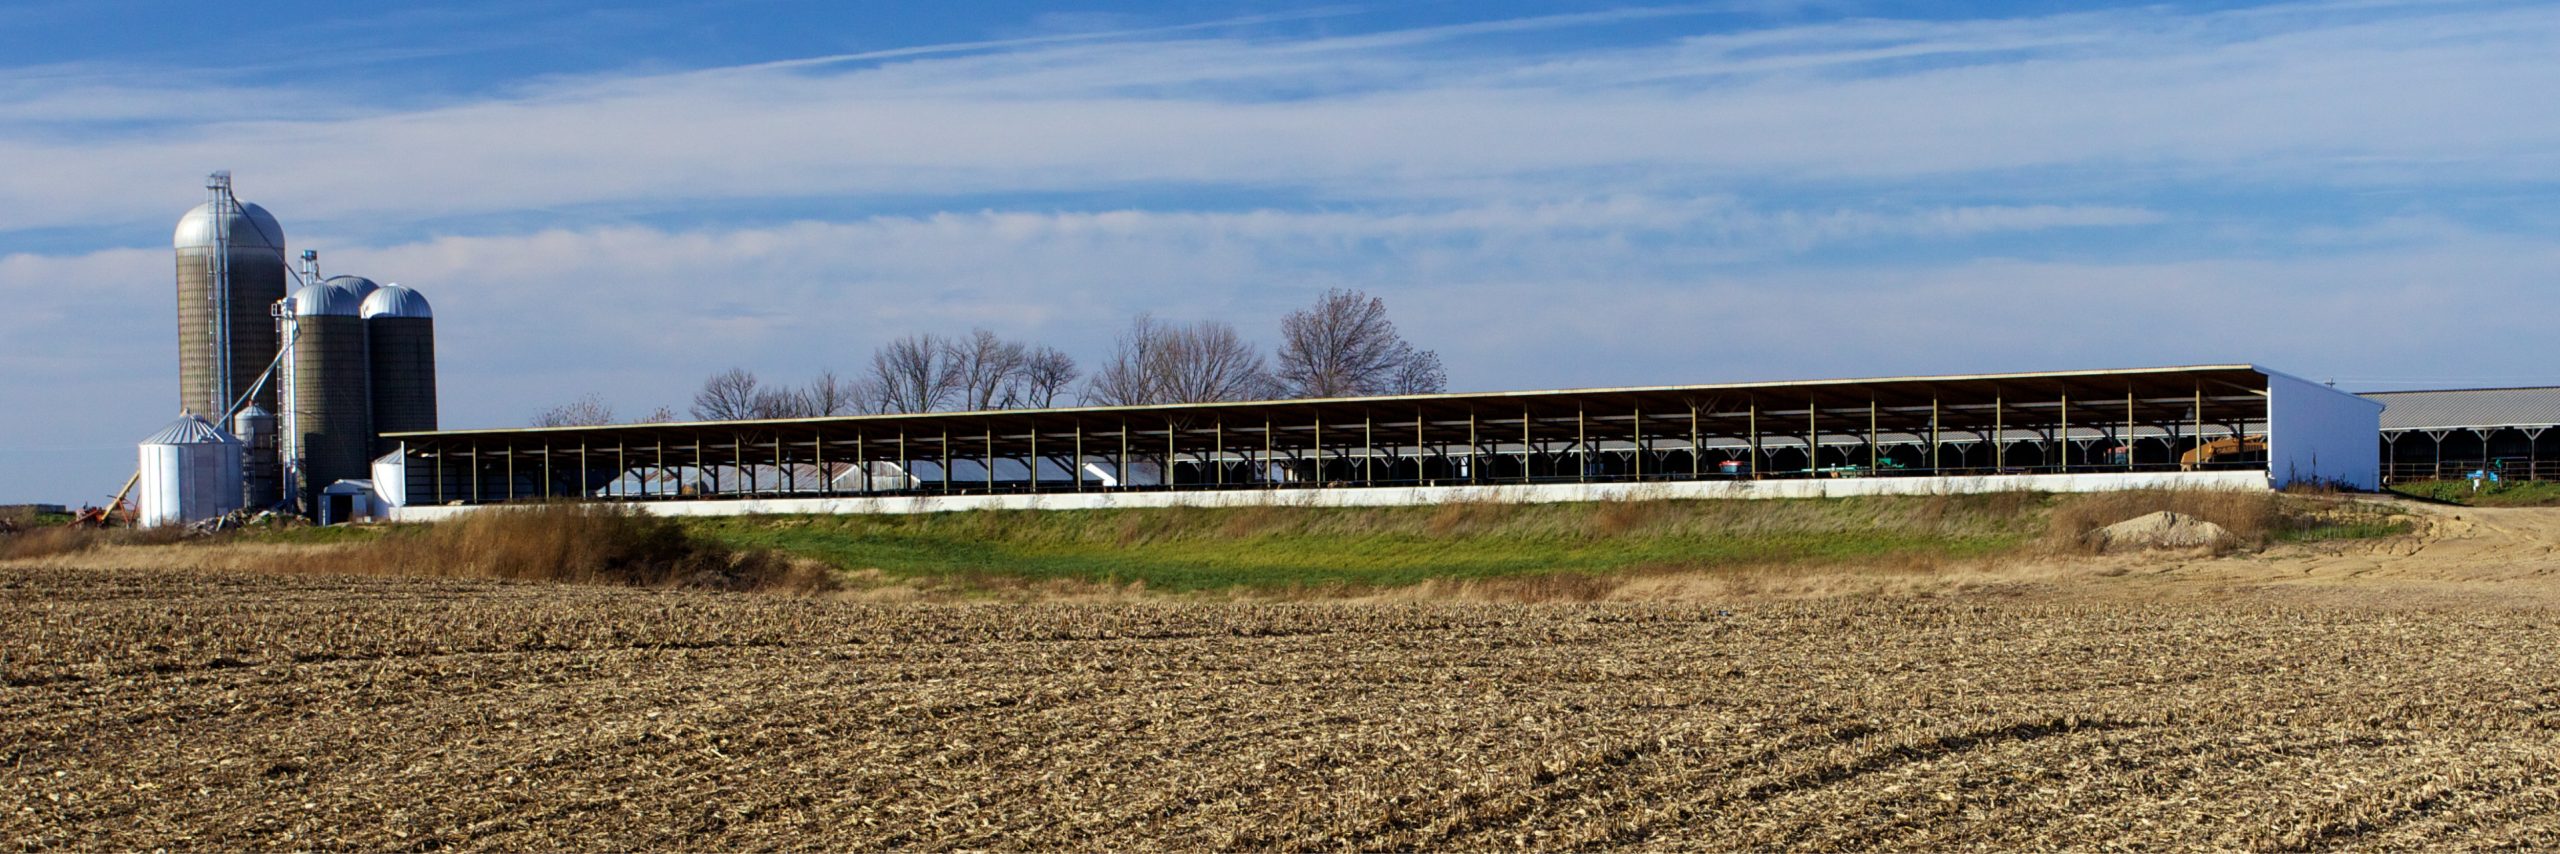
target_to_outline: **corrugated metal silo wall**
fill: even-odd
[[[376,434],[434,430],[438,428],[436,371],[432,318],[383,316],[369,320],[372,409],[373,427]],[[372,452],[377,456],[397,450],[398,442],[377,440]]]
[[[230,315],[232,395],[246,391],[276,356],[279,343],[270,307],[286,295],[287,268],[283,255],[273,250],[235,246],[230,253]],[[211,248],[177,249],[176,267],[180,332],[181,408],[216,419],[224,417],[232,400],[214,401],[213,307],[212,300]],[[277,402],[272,380],[254,400],[274,412]]]
[[[295,428],[300,434],[305,500],[316,500],[321,490],[338,480],[370,478],[371,445],[369,367],[364,322],[356,317],[331,315],[299,317],[300,334],[295,349]]]

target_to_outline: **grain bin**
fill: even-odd
[[[145,527],[185,524],[229,514],[243,506],[243,446],[236,438],[202,417],[189,412],[139,444],[138,525]]]
[[[241,203],[232,195],[229,172],[215,172],[207,181],[210,199],[182,216],[174,232],[181,369],[181,408],[221,419],[239,396],[249,390],[277,354],[278,337],[268,308],[286,295],[287,272],[284,235],[275,218],[258,205]],[[277,399],[272,385],[261,390],[254,400],[272,411]]]
[[[436,430],[438,426],[436,370],[432,311],[426,299],[411,289],[396,283],[378,288],[362,303],[359,313],[366,326],[368,338],[373,430],[375,434]],[[377,456],[397,451],[398,442],[376,440],[371,450]]]
[[[252,402],[233,417],[231,433],[241,442],[247,468],[243,475],[244,506],[256,509],[273,508],[281,499],[281,473],[276,418],[270,411]]]
[[[359,301],[350,290],[317,283],[297,290],[287,303],[286,389],[290,400],[284,411],[282,433],[288,485],[307,508],[321,488],[342,479],[363,479],[369,475],[371,440],[369,357]]]

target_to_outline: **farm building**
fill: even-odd
[[[2465,478],[2473,471],[2495,471],[2505,480],[2560,480],[2560,408],[2560,387],[2528,387],[2366,393],[2364,397],[2387,405],[2380,421],[2382,477],[2386,483]]]
[[[2311,481],[2374,489],[2379,403],[2251,364],[2136,369],[857,416],[782,420],[386,433],[400,450],[376,464],[375,481],[400,485],[400,518],[433,518],[457,507],[527,499],[592,498],[637,502],[666,513],[870,512],[1288,502],[1337,505],[1402,504],[1479,497],[1534,501],[1619,497],[1794,497],[2002,490],[2088,491],[2160,485],[2267,488]]]

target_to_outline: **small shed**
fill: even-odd
[[[319,523],[324,525],[388,519],[391,505],[382,499],[371,480],[341,479],[322,489],[319,505]]]

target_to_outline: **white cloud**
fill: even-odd
[[[2448,3],[2377,10],[2315,5],[2289,14],[2184,15],[2159,9],[1954,23],[1849,21],[1700,37],[1677,43],[1526,55],[1465,47],[1464,35],[1430,31],[1324,38],[1148,38],[1023,45],[870,64],[754,67],[556,80],[495,99],[368,110],[314,93],[209,92],[174,100],[166,86],[81,85],[75,108],[43,86],[5,86],[0,124],[0,158],[46,166],[0,188],[0,230],[157,216],[209,166],[235,167],[251,195],[303,218],[399,222],[423,217],[596,204],[678,205],[687,200],[992,194],[1176,186],[1290,190],[1368,203],[1455,192],[1476,196],[1579,195],[1627,186],[1704,193],[1733,180],[1885,181],[1973,173],[2033,174],[2042,188],[2121,180],[2122,170],[2211,181],[2411,184],[2560,179],[2560,114],[2526,108],[2518,93],[2559,90],[2560,9]],[[83,114],[121,118],[161,113],[173,126],[65,138],[58,120]],[[237,109],[231,119],[203,116],[202,102]],[[1417,41],[1461,44],[1414,51]]]

